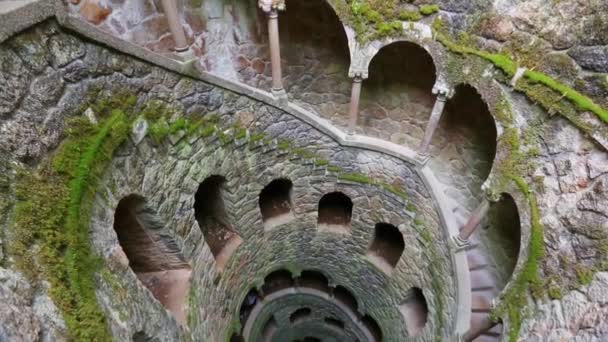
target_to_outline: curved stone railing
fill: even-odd
[[[442,186],[428,165],[420,161],[416,152],[406,147],[380,139],[361,135],[346,133],[327,120],[317,116],[297,105],[275,97],[271,93],[234,81],[229,80],[198,70],[196,60],[188,60],[177,55],[173,59],[116,37],[77,17],[71,16],[60,2],[56,4],[34,0],[7,13],[0,11],[0,19],[4,20],[0,26],[0,43],[15,33],[44,20],[55,16],[61,25],[109,47],[175,72],[189,76],[261,102],[279,109],[310,125],[330,137],[343,146],[370,150],[386,154],[416,165],[416,170],[431,193],[444,228],[445,237],[448,242],[458,235],[458,223],[451,213],[449,201],[445,196]],[[457,284],[456,310],[453,323],[455,335],[462,336],[469,330],[471,311],[470,274],[465,250],[452,249],[452,261]],[[18,20],[20,24],[12,27],[10,23]],[[4,19],[12,17],[7,25]]]

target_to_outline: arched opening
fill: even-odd
[[[419,45],[409,42],[396,42],[381,48],[371,61],[368,69],[369,78],[363,82],[359,120],[358,125],[366,134],[382,138],[398,144],[402,144],[414,148],[418,146],[424,134],[425,127],[435,101],[435,96],[431,93],[436,80],[436,69],[432,58],[428,52]]]
[[[304,103],[322,116],[329,118],[347,112],[350,90],[350,81],[347,76],[350,65],[350,56],[347,36],[343,26],[333,9],[326,0],[286,0],[287,11],[281,13],[280,26],[281,50],[282,56],[285,61],[283,65],[283,79],[284,87],[293,101]]]
[[[350,198],[341,192],[333,192],[324,195],[319,202],[318,213],[318,229],[321,231],[328,231],[338,233],[342,233],[350,231],[350,220],[351,222],[353,204]]]
[[[264,280],[264,284],[262,288],[264,295],[268,295],[268,294],[292,287],[294,285],[294,281],[292,277],[290,272],[285,270],[279,270],[269,274]]]
[[[373,239],[368,250],[367,254],[371,261],[381,269],[388,273],[390,273],[396,266],[403,252],[405,246],[402,234],[397,227],[386,223],[379,223],[375,226]]]
[[[344,322],[338,319],[331,317],[326,317],[325,319],[324,317],[324,321],[327,325],[335,327],[341,330],[344,330],[345,326]]]
[[[322,342],[321,340],[315,337],[305,337],[303,341],[306,342]]]
[[[310,316],[312,312],[310,308],[300,308],[291,314],[289,319],[292,324],[294,324],[306,319]]]
[[[470,250],[468,254],[471,270],[471,302],[472,308],[470,336],[492,337],[499,336],[502,330],[502,325],[494,320],[491,315],[492,307],[492,302],[504,288],[511,278],[517,262],[520,250],[521,228],[519,213],[515,200],[508,193],[503,193],[499,201],[490,206],[486,219],[473,237],[477,239],[479,248]]]
[[[418,336],[425,326],[428,318],[428,309],[427,302],[422,290],[414,286],[407,294],[399,309],[403,316],[408,334],[413,337]]]
[[[179,322],[185,323],[185,313],[183,308],[190,284],[191,269],[181,253],[180,248],[173,239],[166,231],[164,224],[160,219],[155,211],[147,206],[144,198],[136,195],[130,195],[120,200],[115,212],[114,223],[114,229],[117,235],[119,243],[128,259],[131,268],[138,278],[151,292],[156,299],[171,312]]]
[[[347,307],[351,312],[356,313],[358,312],[358,304],[356,299],[349,290],[341,286],[336,286],[333,291],[333,294],[337,301],[341,303]]]
[[[223,270],[229,258],[236,249],[242,242],[241,237],[235,232],[230,223],[226,211],[223,197],[223,193],[226,181],[223,176],[213,175],[207,178],[200,184],[195,196],[194,208],[195,216],[206,242],[215,258],[218,270]]]
[[[383,334],[381,329],[377,322],[371,316],[367,315],[363,316],[365,317],[362,317],[361,321],[365,327],[369,330],[373,338],[373,342],[381,342]]]
[[[265,229],[271,229],[275,227],[289,222],[294,219],[292,211],[291,193],[293,185],[291,181],[285,178],[281,178],[272,181],[262,190],[259,196],[259,205]]]
[[[329,289],[328,280],[322,273],[315,271],[302,271],[300,277],[300,283],[299,281],[300,286],[305,287],[312,288],[329,294]]]
[[[257,304],[261,301],[261,297],[255,288],[249,291],[243,301],[241,305],[239,315],[240,321],[242,326],[244,326],[252,311],[256,304]]]
[[[495,123],[487,105],[475,88],[463,84],[456,87],[454,96],[447,102],[437,130],[433,136],[430,152],[432,166],[444,183],[452,187],[460,193],[459,202],[470,210],[476,207],[484,192],[479,190],[491,171],[496,151],[497,135]]]
[[[278,326],[276,320],[272,316],[265,324],[263,329],[262,336],[263,342],[269,342],[271,341],[273,336],[278,329]]]

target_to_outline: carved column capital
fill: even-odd
[[[446,85],[437,83],[433,86],[432,93],[436,95],[437,95],[437,99],[441,101],[446,101],[452,97],[454,93],[454,90]]]
[[[286,9],[285,2],[284,0],[258,0],[258,6],[265,12],[271,14],[274,12],[275,15],[278,11],[282,11]]]

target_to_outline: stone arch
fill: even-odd
[[[139,331],[132,336],[132,342],[160,342],[159,339],[151,337],[144,332],[140,331]]]
[[[367,252],[367,254],[371,261],[378,267],[387,273],[390,273],[396,266],[402,254],[405,247],[403,236],[399,229],[393,225],[386,223],[379,223],[375,225],[373,238]]]
[[[266,296],[271,293],[292,287],[295,285],[294,281],[290,272],[286,270],[277,270],[267,275],[264,279],[264,285],[261,287],[265,297]]]
[[[515,199],[507,192],[501,194],[499,201],[493,204],[490,208],[488,214],[488,224],[486,229],[486,233],[496,233],[494,239],[497,245],[501,245],[503,249],[494,251],[493,256],[498,258],[497,266],[502,265],[503,267],[502,272],[498,276],[503,287],[508,283],[514,271],[521,248],[521,224],[519,212]]]
[[[417,146],[422,139],[425,128],[425,123],[430,115],[435,101],[433,90],[437,82],[437,69],[432,57],[423,47],[415,43],[407,41],[396,41],[382,47],[369,62],[369,77],[363,81],[361,93],[361,102],[358,123],[358,127],[367,135],[377,136],[395,143],[412,147]]]
[[[171,311],[178,321],[185,323],[185,313],[183,309],[190,283],[191,268],[184,258],[179,247],[175,241],[166,231],[164,224],[157,215],[156,211],[149,207],[143,197],[136,195],[129,195],[119,200],[114,217],[114,229],[117,235],[119,243],[126,255],[131,268],[142,283],[167,310]]]
[[[347,77],[351,62],[352,55],[350,47],[354,41],[340,20],[330,1],[322,0],[286,0],[286,10],[280,14],[281,57],[286,61],[282,64],[283,70],[283,86],[293,100],[303,102],[315,109],[321,115],[327,117],[334,115],[336,111],[342,112],[346,110],[347,100],[350,93],[350,81]]]
[[[329,293],[329,283],[327,277],[322,273],[317,271],[305,270],[307,271],[302,271],[299,277],[299,286],[313,288],[326,293]]]
[[[321,231],[326,231],[338,233],[345,233],[350,231],[350,223],[352,215],[353,204],[351,199],[348,196],[341,192],[332,192],[324,195],[320,200],[318,206],[318,229]]]
[[[422,331],[427,323],[429,310],[427,302],[422,289],[414,287],[409,290],[404,299],[399,307],[399,309],[403,316],[408,334],[413,337],[418,336]]]
[[[280,178],[272,181],[260,192],[259,199],[259,205],[265,230],[268,230],[280,225],[287,223],[295,218],[292,212],[292,191],[293,185],[291,181],[285,178]]]
[[[448,153],[445,149],[453,150],[455,146],[459,146],[463,160],[475,159],[477,165],[469,165],[467,169],[472,170],[477,180],[474,187],[479,189],[481,185],[488,177],[491,171],[496,153],[497,143],[497,131],[495,121],[487,103],[476,88],[468,84],[461,83],[454,88],[454,96],[446,102],[444,113],[439,124],[439,131],[433,136],[431,156],[437,156],[441,157],[442,153],[453,157],[453,153]],[[463,155],[467,150],[470,155]],[[451,170],[456,174],[459,174],[455,170]]]
[[[233,228],[229,220],[224,201],[224,192],[226,181],[225,177],[218,175],[211,175],[201,182],[195,194],[194,208],[196,220],[203,234],[205,240],[215,258],[217,269],[222,271],[230,257],[243,240]]]

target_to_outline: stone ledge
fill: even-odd
[[[55,6],[53,1],[47,0],[11,0],[0,2],[0,44],[13,35],[21,31],[55,15]]]

